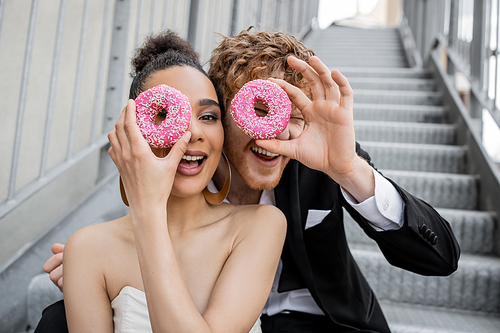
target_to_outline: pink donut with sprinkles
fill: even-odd
[[[143,136],[150,146],[157,148],[163,148],[172,146],[189,128],[191,117],[191,107],[188,98],[175,88],[165,85],[159,85],[143,92],[135,99],[137,119],[137,123]],[[163,110],[167,111],[166,117],[159,126],[155,124],[155,117]]]
[[[290,119],[292,103],[284,90],[277,84],[267,80],[258,79],[246,83],[236,94],[231,103],[231,113],[238,127],[243,130],[246,134],[255,139],[269,139],[275,137],[284,131]],[[268,108],[268,114],[264,117],[257,116],[255,112],[254,105],[258,102],[265,104]]]

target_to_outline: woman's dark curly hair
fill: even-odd
[[[131,62],[132,68],[131,75],[133,79],[130,89],[129,98],[134,99],[145,90],[144,86],[149,76],[158,71],[177,66],[190,66],[198,70],[210,79],[205,71],[200,64],[198,55],[191,44],[177,35],[176,33],[170,30],[168,30],[148,36],[141,47],[137,49]],[[219,95],[216,88],[217,96]]]
[[[315,55],[313,51],[306,47],[293,36],[280,32],[257,31],[251,32],[253,26],[233,37],[223,37],[222,41],[212,53],[208,74],[216,88],[220,92],[222,105],[227,109],[236,92],[248,81],[258,79],[264,79],[284,72],[284,80],[304,91],[308,97],[312,98],[309,84],[300,73],[289,66],[286,60],[290,54],[308,63],[310,56]]]

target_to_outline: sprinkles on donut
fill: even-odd
[[[269,139],[275,137],[284,131],[290,119],[292,103],[284,90],[276,83],[266,80],[258,79],[246,83],[235,95],[231,103],[231,113],[238,127],[243,130],[246,134],[255,139]],[[268,114],[264,117],[260,117],[256,115],[254,106],[258,102],[265,104],[268,108]]]
[[[163,148],[172,146],[189,128],[191,117],[191,107],[188,98],[175,88],[165,85],[160,85],[142,92],[135,100],[136,106],[137,122],[143,136],[150,146],[157,148]],[[155,117],[163,110],[167,110],[166,117],[159,126],[155,125]]]

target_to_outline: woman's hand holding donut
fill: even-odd
[[[165,210],[166,202],[170,194],[178,165],[187,148],[187,143],[190,138],[190,132],[185,133],[172,148],[157,149],[159,157],[153,153],[150,147],[142,135],[136,121],[136,106],[134,100],[129,100],[117,123],[108,136],[111,146],[108,152],[120,172],[132,213],[134,209],[151,209],[160,207]]]
[[[313,56],[309,60],[310,65],[305,62],[294,57],[290,56],[288,60],[289,65],[302,73],[311,86],[313,97],[313,102],[298,88],[282,80],[270,79],[281,86],[287,93],[294,104],[302,113],[305,123],[304,131],[297,137],[290,140],[273,139],[269,140],[256,140],[257,144],[266,150],[293,158],[309,167],[326,173],[353,195],[357,200],[362,201],[373,194],[374,182],[371,167],[357,156],[355,148],[355,136],[353,120],[353,93],[347,79],[337,70],[330,71],[326,65],[317,57]]]

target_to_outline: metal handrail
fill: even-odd
[[[403,2],[404,21],[408,20],[408,26],[417,42],[416,48],[422,58],[429,57],[435,38],[439,38],[441,46],[445,49],[448,56],[448,73],[452,75],[454,70],[461,72],[469,81],[471,85],[471,102],[469,109],[472,116],[479,120],[483,109],[487,110],[500,128],[500,112],[498,104],[498,70],[494,70],[493,89],[485,84],[488,80],[490,72],[486,62],[493,59],[497,68],[500,62],[498,55],[498,37],[500,33],[500,25],[497,18],[496,26],[492,26],[489,14],[493,5],[498,4],[498,0],[452,0],[442,1],[412,0]],[[489,37],[493,27],[496,31],[496,39],[495,50],[491,49]],[[496,5],[496,11],[497,17],[500,13],[500,6]],[[488,96],[488,89],[492,97]],[[422,12],[424,15],[415,15]]]
[[[498,203],[498,193],[500,193],[500,170],[485,150],[482,140],[482,130],[477,126],[481,124],[481,114],[484,109],[488,110],[499,126],[500,124],[500,114],[496,102],[496,85],[493,99],[487,92],[485,81],[489,74],[489,68],[484,64],[491,56],[489,40],[487,36],[491,28],[489,20],[485,19],[488,8],[494,0],[452,0],[444,1],[410,0],[403,3],[404,18],[401,27],[403,35],[407,34],[417,36],[417,43],[408,45],[411,49],[406,52],[411,55],[416,53],[424,58],[424,66],[434,73],[439,90],[443,92],[443,103],[449,108],[448,119],[457,126],[457,144],[467,146],[467,169],[470,174],[478,175],[481,180],[480,192],[478,205],[479,209],[494,212],[500,217],[500,207]],[[467,106],[460,97],[454,81],[457,72],[461,72],[470,83],[470,101]],[[415,11],[426,14],[426,24],[419,15],[414,15]],[[500,31],[498,21],[496,26],[497,36]],[[500,245],[494,250],[500,254]],[[495,69],[495,82],[499,72]],[[431,40],[422,36],[434,36]],[[498,50],[498,41],[494,49]],[[443,51],[446,56],[443,60]]]
[[[121,29],[115,23],[121,20],[127,24],[133,38],[132,48],[137,47],[144,31],[143,27],[147,26],[147,33],[152,32],[156,26],[155,15],[157,9],[162,4],[161,28],[172,28],[178,30],[182,36],[188,37],[201,52],[201,57],[205,62],[216,42],[217,35],[212,31],[207,31],[199,22],[209,22],[210,26],[215,27],[219,24],[217,31],[225,35],[231,35],[250,25],[266,28],[272,27],[294,33],[303,32],[310,28],[317,11],[318,1],[305,2],[298,0],[275,0],[266,2],[266,8],[274,8],[274,12],[264,11],[262,1],[240,0],[215,0],[203,1],[203,6],[212,7],[216,10],[224,10],[231,6],[231,15],[225,18],[226,24],[220,25],[221,18],[217,15],[207,18],[207,13],[198,10],[201,2],[197,0],[162,1],[158,0],[151,1],[149,9],[145,8],[145,1],[139,0],[136,8],[131,8],[131,0],[114,0],[115,7],[129,7],[123,13],[127,18],[114,17],[115,22],[111,22],[111,4],[113,0],[106,0],[104,17],[96,79],[89,142],[83,147],[75,150],[75,138],[83,72],[84,55],[86,50],[90,0],[85,0],[83,7],[83,15],[78,50],[78,56],[70,114],[70,121],[65,158],[51,168],[47,169],[54,109],[54,103],[60,71],[62,37],[67,18],[67,0],[60,0],[58,12],[54,14],[58,21],[54,46],[45,122],[38,176],[20,189],[17,184],[23,127],[25,115],[27,85],[29,81],[31,57],[39,4],[39,0],[32,0],[30,20],[21,85],[16,129],[6,198],[0,201],[0,219],[5,216],[28,199],[92,153],[106,147],[105,135],[110,123],[114,124],[123,106],[117,102],[126,100],[123,87],[110,84],[110,76],[117,76],[122,80],[127,77],[128,66],[114,68],[121,73],[109,73],[104,76],[105,60],[109,62],[108,67],[119,57],[125,57],[125,54],[114,54],[105,52],[113,43],[108,35],[110,26]],[[109,94],[117,95],[112,104],[106,103],[107,110],[102,110],[102,98],[109,98]],[[0,30],[1,32],[5,13],[5,1],[0,1]],[[168,8],[174,11],[173,20],[167,21]],[[99,132],[100,112],[104,124]],[[147,10],[150,20],[144,19]],[[109,86],[104,86],[107,81]]]

